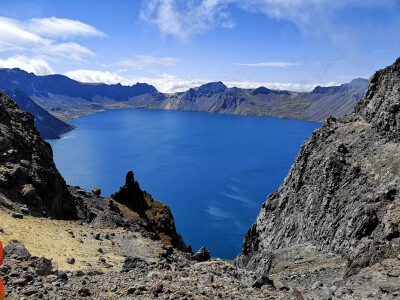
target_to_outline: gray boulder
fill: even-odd
[[[192,259],[200,262],[209,261],[207,260],[211,259],[210,252],[205,249],[207,248],[203,247],[198,251],[198,252],[192,255]]]
[[[4,247],[3,252],[4,257],[8,257],[12,258],[23,259],[30,258],[31,256],[27,249],[25,247],[22,243],[12,243]]]
[[[99,197],[101,193],[101,189],[97,187],[93,186],[92,188],[92,192],[95,196]]]

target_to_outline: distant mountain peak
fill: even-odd
[[[316,86],[312,91],[312,93],[316,94],[321,93],[326,93],[328,91],[329,87]]]
[[[262,86],[263,87],[256,88],[252,93],[252,95],[257,95],[262,94],[266,95],[271,94],[279,94],[290,95],[290,92],[286,91],[282,91],[272,90]]]
[[[331,86],[323,87],[319,86],[315,87],[312,93],[315,94],[327,93],[333,91],[338,91],[336,92],[354,90],[362,89],[366,89],[368,85],[368,80],[363,78],[357,78],[350,81],[352,82],[342,84],[337,86]]]
[[[368,79],[362,78],[361,77],[353,79],[350,83],[360,83],[358,82],[366,83],[364,82],[368,83]]]
[[[197,91],[199,93],[208,94],[217,94],[223,92],[227,89],[227,86],[225,85],[220,81],[216,82],[211,82],[203,85],[198,88]]]

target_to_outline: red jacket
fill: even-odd
[[[3,286],[1,275],[0,277],[0,298],[1,300],[4,299],[5,295],[4,284]],[[0,267],[3,263],[3,249],[1,241],[0,242]]]

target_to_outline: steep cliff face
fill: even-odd
[[[52,156],[52,150],[49,144],[44,141],[40,138],[39,132],[35,129],[33,116],[20,110],[14,101],[6,95],[0,93],[0,197],[0,201],[4,202],[6,198],[10,199],[14,202],[28,205],[32,210],[35,215],[47,214],[52,217],[68,219],[73,219],[77,217],[77,213],[74,201],[68,190],[65,182],[56,168]]]
[[[325,255],[340,258],[346,263],[346,269],[340,274],[336,274],[340,280],[358,273],[361,269],[394,257],[400,252],[400,138],[400,59],[395,64],[378,72],[372,77],[364,99],[357,106],[354,113],[338,119],[330,118],[305,141],[285,181],[277,191],[269,195],[254,224],[245,236],[242,252],[235,262],[240,266],[263,273],[281,273],[283,260],[296,262],[296,254],[308,252],[310,261]],[[300,261],[307,260],[307,255],[300,255]]]

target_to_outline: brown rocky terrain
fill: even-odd
[[[243,251],[235,261],[238,266],[267,275],[274,280],[276,286],[285,289],[297,287],[306,298],[321,299],[393,299],[400,296],[400,150],[400,58],[394,64],[372,76],[364,99],[358,102],[353,113],[338,119],[330,118],[306,140],[284,182],[277,191],[269,195],[256,220],[244,239]]]
[[[6,299],[157,299],[295,299],[294,296],[286,296],[283,292],[275,290],[270,284],[254,287],[255,274],[245,270],[238,269],[231,264],[220,260],[212,260],[204,262],[196,262],[178,252],[160,256],[153,260],[136,258],[123,264],[123,269],[112,266],[107,269],[101,270],[100,265],[109,266],[107,254],[102,255],[93,267],[88,269],[70,268],[59,270],[49,260],[32,256],[21,248],[21,244],[12,244],[14,254],[6,258],[4,265],[0,268],[6,288]]]

